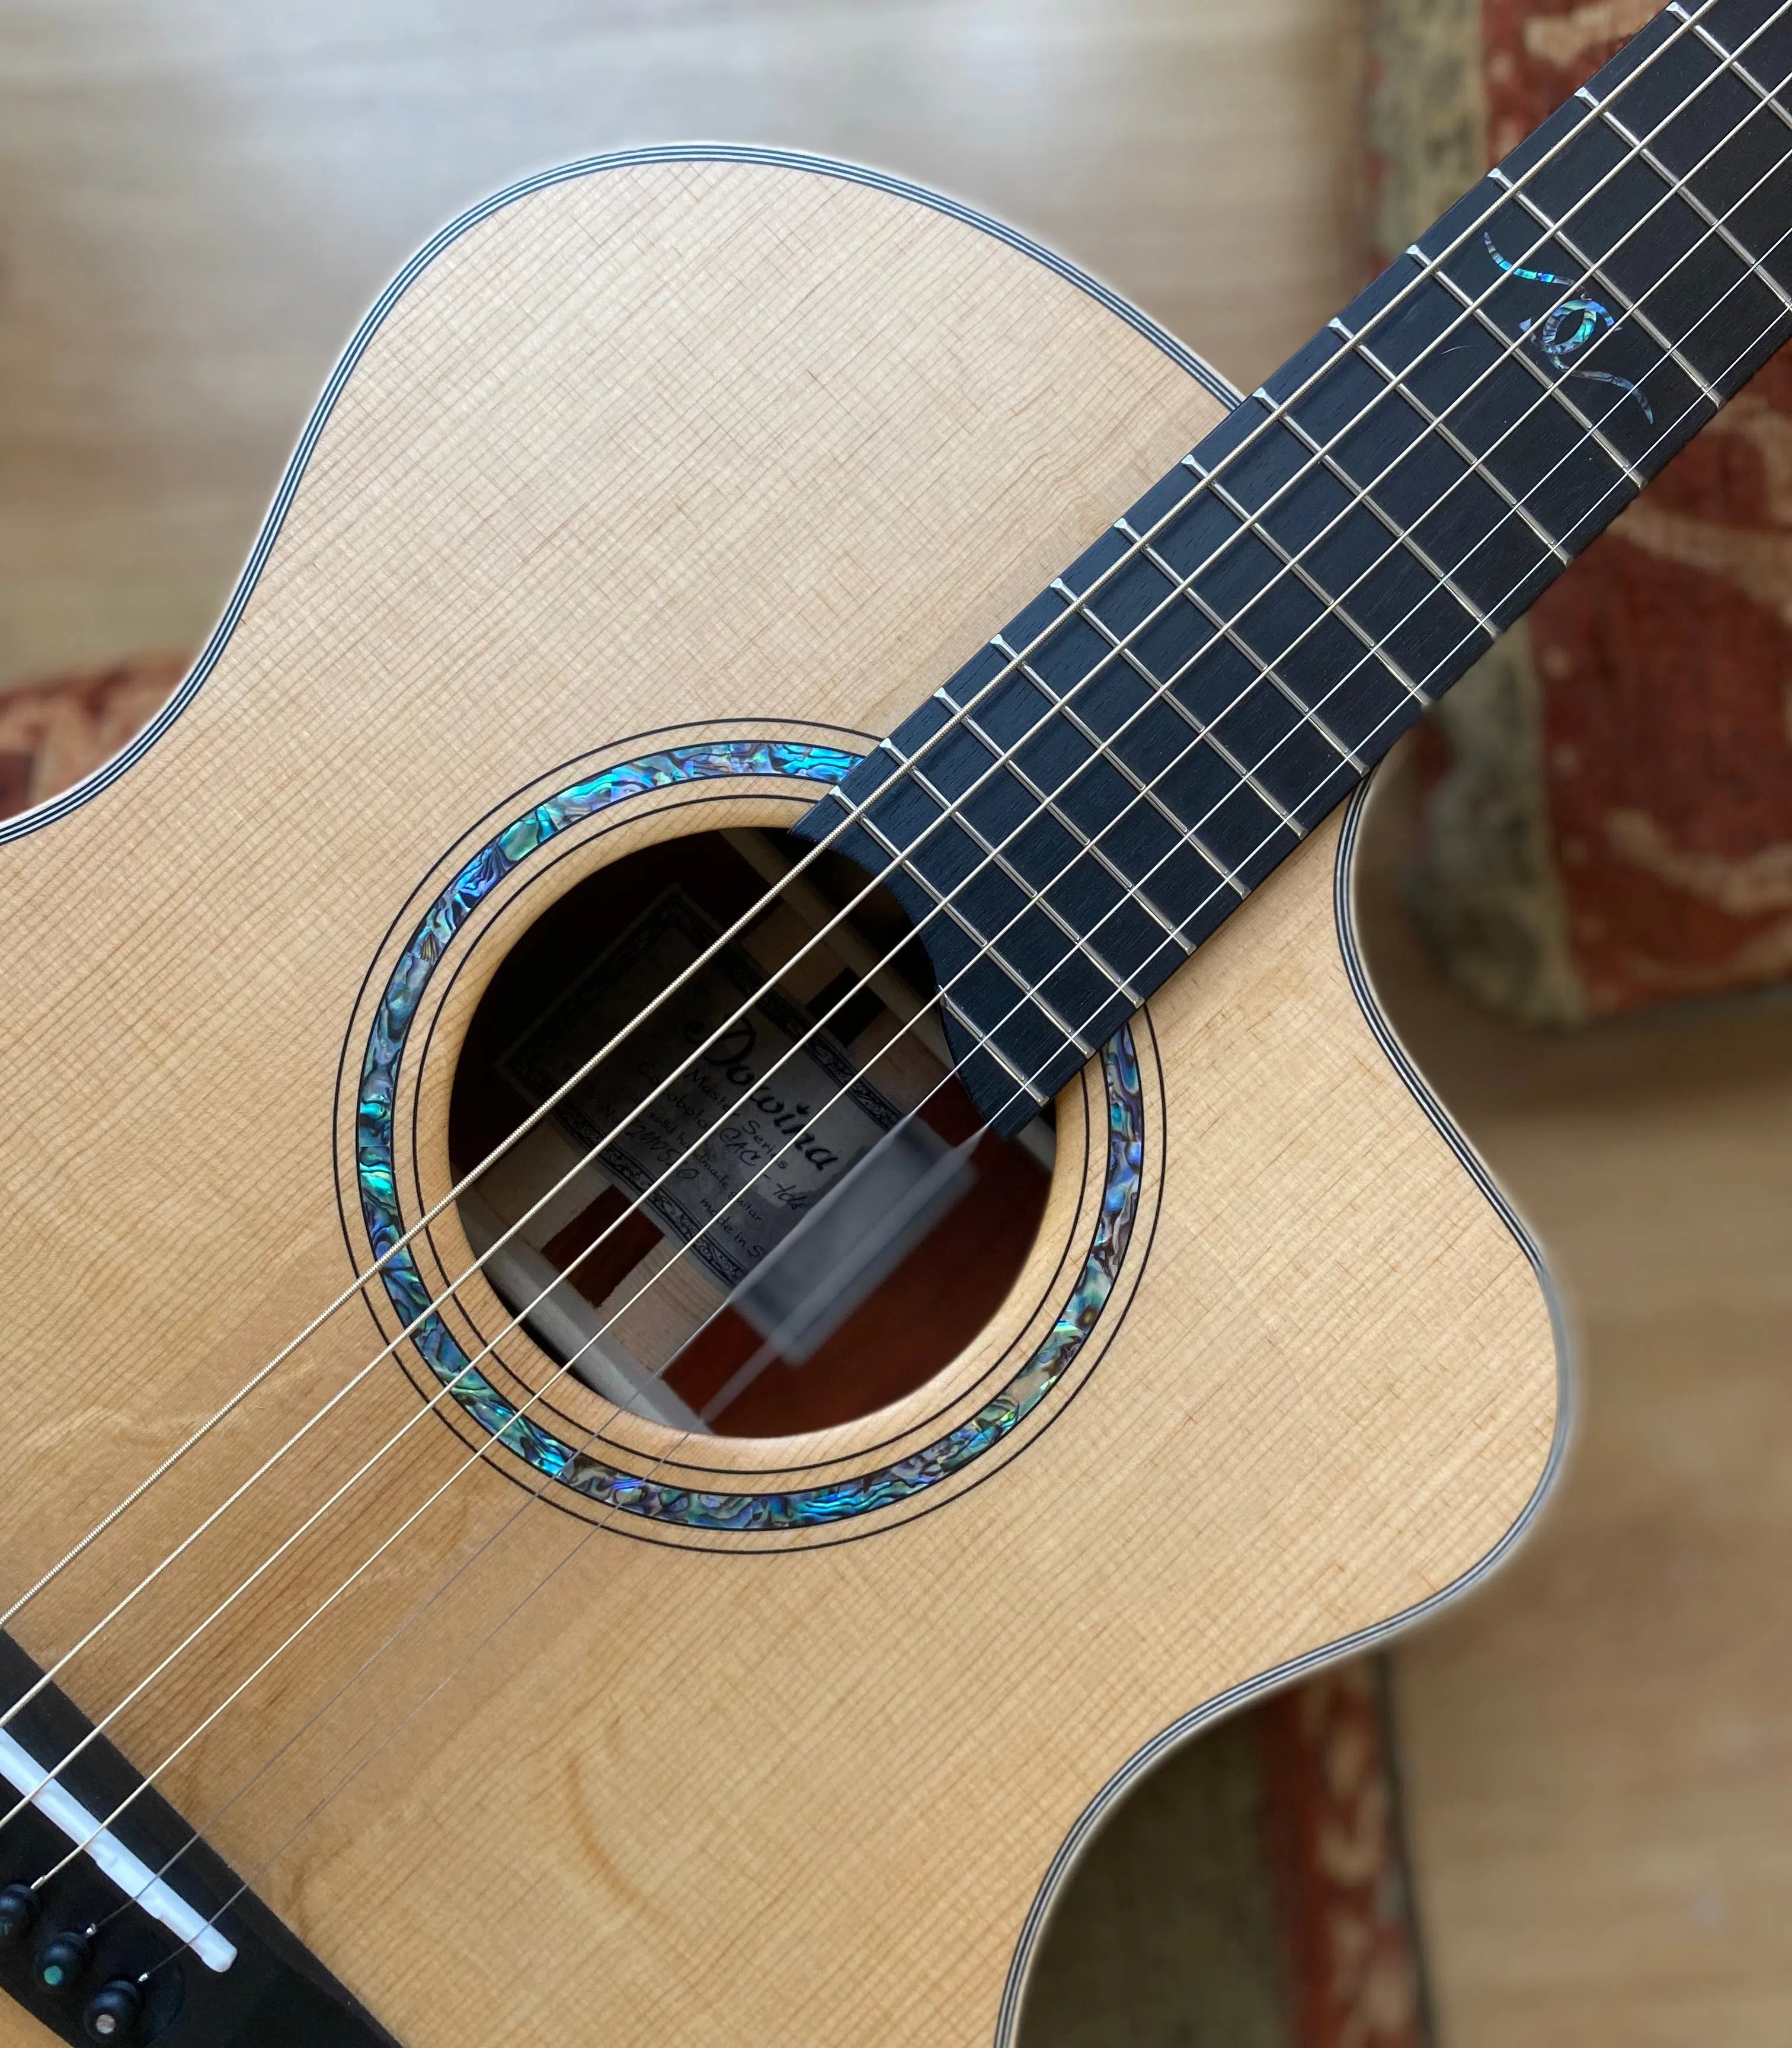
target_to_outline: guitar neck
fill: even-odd
[[[1676,0],[1003,629],[797,827],[881,875],[925,928],[952,1049],[977,1107],[999,1130],[1018,1129],[1197,948],[1792,332],[1792,17],[1774,0]]]

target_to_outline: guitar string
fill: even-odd
[[[324,1794],[212,1913],[205,1925],[211,1927],[249,1891],[337,1799],[342,1797],[460,1676],[472,1666],[497,1636],[579,1556],[592,1538],[611,1524],[612,1511],[588,1524],[569,1551],[531,1585],[363,1758]],[[365,1659],[204,1825],[169,1857],[157,1874],[165,1877],[190,1848],[208,1838],[209,1831],[310,1731],[396,1643],[409,1632],[540,1498],[552,1479],[545,1474],[514,1510],[417,1609]],[[122,1905],[95,1925],[94,1933],[127,1909]],[[190,1941],[154,1967],[158,1969],[176,1960]],[[595,1428],[585,1437],[582,1449],[599,1433]],[[1689,406],[1681,421],[1697,409]]]
[[[594,1053],[584,1068],[569,1076],[556,1093],[541,1104],[484,1161],[448,1190],[332,1301],[281,1348],[269,1362],[136,1485],[110,1511],[0,1615],[0,1628],[3,1628],[70,1565],[252,1394],[332,1316],[370,1283],[386,1264],[429,1225],[474,1181],[539,1122],[615,1047],[614,1043]],[[1245,440],[1229,452],[1208,475],[1199,479],[1184,498],[1166,510],[1145,535],[1131,537],[1131,544],[1105,571],[1101,572],[1065,613],[1051,622],[1018,653],[1010,650],[1007,664],[967,704],[951,708],[949,716],[910,760],[920,760],[931,747],[941,741],[1025,662],[1067,619],[1078,615],[1085,604],[1135,560],[1158,530],[1185,510],[1189,502],[1224,475],[1229,466],[1243,459],[1338,359],[1333,356],[1292,390],[1285,399],[1270,404]],[[1436,258],[1422,262],[1418,274],[1402,286],[1375,317],[1377,322],[1385,320],[1410,294],[1432,280],[1445,261],[1468,240],[1476,227],[1491,218],[1507,197],[1520,188],[1560,151],[1596,122],[1605,106],[1671,48],[1674,48],[1717,0],[1705,0],[1691,15],[1678,6],[1673,10],[1683,25],[1654,51],[1649,52],[1579,126],[1551,145],[1479,220],[1468,227]],[[806,852],[766,901],[775,901],[786,886],[848,831],[880,793],[875,792],[836,822],[828,836]],[[737,922],[736,927],[720,935],[657,999],[663,1002],[690,977],[698,972],[742,927],[761,913],[757,909]],[[1282,487],[1286,490],[1318,469],[1332,444],[1328,444]],[[485,1253],[487,1258],[498,1250],[529,1220],[526,1214]],[[1152,623],[1155,614],[1140,622],[1114,653],[1123,654],[1132,639]],[[1230,535],[1205,562],[1190,572],[1186,582],[1192,583],[1230,543]],[[848,916],[874,884],[844,907],[832,923]],[[1345,355],[1359,347],[1368,336],[1346,336]],[[558,1186],[543,1195],[537,1208],[553,1198]],[[1727,65],[1733,65],[1735,54],[1718,50]],[[1527,254],[1543,246],[1546,235],[1534,242]],[[1689,104],[1709,81],[1703,81],[1683,104]],[[991,764],[991,774],[1006,761],[1006,754]],[[1183,592],[1173,590],[1166,606]],[[470,1267],[460,1278],[464,1281],[476,1267]],[[574,1167],[564,1179],[568,1181],[579,1169]],[[1752,35],[1740,47],[1745,49],[1755,37]],[[818,933],[816,943],[826,935]]]
[[[451,1475],[449,1479],[443,1483],[436,1493],[432,1495],[417,1509],[406,1520],[380,1547],[371,1557],[363,1561],[363,1565],[358,1567],[354,1573],[351,1574],[350,1578],[316,1610],[293,1632],[293,1635],[266,1659],[261,1666],[258,1666],[256,1670],[251,1673],[213,1712],[183,1743],[170,1758],[165,1759],[163,1764],[157,1767],[157,1773],[151,1775],[157,1775],[183,1752],[187,1747],[190,1746],[192,1742],[197,1740],[200,1735],[204,1733],[206,1728],[213,1724],[220,1714],[227,1709],[230,1705],[233,1704],[235,1698],[240,1696],[241,1693],[254,1682],[275,1658],[283,1653],[285,1649],[310,1626],[312,1622],[320,1617],[322,1614],[328,1610],[336,1602],[359,1578],[366,1569],[370,1568],[372,1563],[396,1542],[400,1538],[407,1529],[414,1524],[415,1521],[420,1518],[421,1515],[428,1511],[429,1507],[433,1505],[435,1500],[440,1498],[441,1493],[445,1491],[448,1485],[452,1484],[453,1479],[459,1476],[459,1471],[456,1474]],[[329,1705],[332,1704],[335,1697],[339,1697],[341,1690],[345,1689],[347,1685],[354,1683],[359,1674],[352,1674],[349,1680],[346,1681],[343,1687],[339,1689],[338,1695],[332,1695],[332,1700],[324,1703],[324,1709],[320,1709],[320,1712],[324,1711]],[[910,1113],[911,1116],[918,1112],[918,1108],[924,1105],[925,1100],[930,1100],[933,1094],[937,1092],[938,1088],[944,1086],[946,1079],[950,1076],[943,1076],[941,1081],[936,1084],[935,1089],[929,1092],[929,1096],[924,1099],[923,1105],[917,1105],[917,1110]],[[1678,428],[1681,420],[1691,417],[1693,413],[1697,411],[1698,406],[1695,404],[1681,414],[1679,418],[1673,423],[1674,428]],[[466,1462],[468,1466],[471,1464],[483,1461],[485,1455],[484,1446]],[[590,1338],[585,1346],[581,1347],[581,1352],[584,1349],[588,1348],[590,1344],[596,1343],[603,1333],[603,1330],[600,1329]],[[639,1295],[645,1293],[654,1282],[650,1279],[631,1300],[639,1298]],[[991,1127],[990,1124],[986,1123],[978,1135],[979,1136],[985,1134]],[[39,1880],[40,1883],[47,1882],[48,1878],[56,1874],[53,1870],[45,1874],[45,1878]],[[1663,440],[1668,438],[1674,429],[1670,429],[1668,432],[1658,437],[1658,440]],[[1771,255],[1775,251],[1771,249],[1759,261],[1765,262],[1767,255]],[[291,1745],[282,1745],[282,1750],[276,1754],[285,1754],[285,1749]],[[1763,335],[1759,339],[1764,339],[1767,333],[1770,333],[1772,329],[1763,330]],[[146,1788],[149,1781],[145,1781],[145,1785],[138,1787],[138,1792]],[[538,1497],[539,1493],[541,1489],[538,1488],[531,1498]],[[297,1734],[302,1734],[304,1729],[301,1728],[292,1740],[297,1740]],[[1612,490],[1616,490],[1618,487],[1615,484],[1608,488],[1608,495]],[[425,1609],[429,1606],[433,1604],[433,1596],[431,1601],[425,1603]],[[496,1534],[502,1533],[502,1530],[494,1533],[494,1539],[487,1540],[495,1540]],[[79,1852],[79,1849],[71,1852],[71,1855]],[[70,1858],[66,1856],[63,1860],[65,1864]],[[1777,240],[1773,248],[1777,249],[1778,243]],[[880,1052],[889,1049],[887,1046],[880,1049]],[[381,1653],[376,1650],[374,1656],[377,1657]],[[134,1798],[138,1795],[134,1792],[130,1797]],[[124,1809],[122,1806],[118,1810],[121,1813]],[[64,1866],[60,1864],[56,1868],[59,1869]],[[467,1467],[464,1465],[460,1470],[465,1470]],[[1611,409],[1614,412],[1616,409],[1615,405]],[[1742,356],[1746,356],[1747,351],[1744,351]],[[619,1310],[617,1313],[618,1316],[624,1311]],[[630,1304],[624,1304],[625,1309]],[[562,1367],[562,1371],[568,1368],[565,1367]],[[1739,356],[1738,361],[1741,360],[1744,357]],[[568,1366],[574,1362],[568,1360]],[[458,1577],[458,1572],[452,1577]],[[685,1441],[685,1437],[681,1437],[679,1441]],[[610,1325],[605,1325],[604,1328],[607,1328]],[[1743,198],[1746,199],[1748,195],[1745,194]],[[547,1483],[544,1478],[543,1486]],[[130,1799],[124,1803],[128,1806]],[[657,1463],[654,1469],[659,1468]],[[255,1776],[259,1777],[260,1773],[257,1773]],[[1606,417],[1610,417],[1610,411]],[[509,1526],[507,1522],[503,1526]],[[1723,296],[1727,297],[1730,294],[1727,293]],[[1449,657],[1445,657],[1445,661]],[[1783,240],[1785,236],[1778,239]],[[587,1442],[592,1440],[588,1437]],[[1720,299],[1719,304],[1723,302]],[[1792,234],[1792,230],[1787,231]],[[263,1766],[264,1770],[268,1767]],[[251,1782],[256,1782],[252,1778]],[[1742,203],[1740,200],[1737,204]],[[484,1546],[481,1546],[482,1551]],[[612,1317],[612,1322],[615,1317]],[[452,1577],[450,1582],[453,1582]]]
[[[1464,635],[1464,639],[1471,639],[1472,635]],[[1663,200],[1661,200],[1661,203],[1665,203],[1665,196],[1667,196],[1667,195],[1663,195]],[[1608,412],[1608,418],[1610,418],[1610,412]],[[268,1561],[268,1562],[273,1562],[273,1561]],[[1544,394],[1544,395],[1548,395],[1548,394]],[[1616,408],[1612,408],[1612,409],[1616,409]],[[886,1049],[882,1049],[882,1050],[886,1050]],[[645,1288],[643,1288],[643,1292],[645,1292]],[[1657,203],[1657,205],[1659,205],[1659,203]],[[352,1483],[352,1480],[350,1480],[350,1483]],[[1632,76],[1635,76],[1633,73]],[[1263,766],[1260,763],[1259,766]],[[513,1325],[512,1327],[515,1327]],[[482,1353],[481,1356],[484,1356]],[[359,1476],[357,1474],[356,1476]],[[307,1526],[310,1526],[308,1523]],[[1747,196],[1747,195],[1744,196]],[[1540,401],[1538,402],[1540,403]],[[997,935],[999,936],[999,934]],[[346,1489],[343,1490],[346,1491]],[[328,1503],[325,1504],[328,1505]],[[301,1533],[303,1534],[303,1532]],[[278,1554],[278,1553],[276,1553]],[[151,1674],[153,1675],[153,1674]],[[147,1681],[145,1682],[147,1683]]]

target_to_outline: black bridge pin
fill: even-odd
[[[87,1934],[76,1930],[66,1930],[51,1937],[39,1950],[36,1961],[36,1972],[39,1983],[45,1988],[56,1992],[71,1989],[87,1972],[91,1961],[91,1945]]]
[[[91,2000],[83,2012],[83,2026],[90,2038],[102,2042],[120,2043],[128,2042],[134,2037],[142,2011],[143,1997],[140,1985],[128,1980],[120,1979],[107,1983]]]
[[[0,1942],[10,1942],[18,1939],[34,1926],[39,1910],[39,1895],[30,1885],[16,1882],[0,1889]]]

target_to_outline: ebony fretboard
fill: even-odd
[[[1689,0],[1669,8],[987,645],[801,822],[886,878],[924,929],[963,1075],[981,1110],[1006,1130],[1021,1124],[1227,916],[1792,332],[1792,15],[1775,0]]]

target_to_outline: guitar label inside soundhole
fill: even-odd
[[[725,1289],[736,1289],[901,1119],[902,1111],[857,1069],[844,1045],[777,990],[739,946],[727,944],[704,960],[723,931],[681,889],[669,889],[501,1059],[498,1070],[533,1108],[548,1099],[615,1038],[629,1035],[550,1112],[560,1129]]]
[[[1023,1264],[1045,1202],[1053,1139],[1046,1123],[1010,1141],[985,1131],[952,1069],[924,955],[894,901],[836,855],[793,871],[805,851],[780,834],[743,829],[646,848],[589,877],[547,910],[502,963],[474,1014],[456,1069],[448,1135],[456,1175],[477,1174],[458,1202],[469,1243],[505,1306],[560,1363],[607,1398],[680,1430],[778,1436],[867,1414],[920,1386],[982,1329]]]

